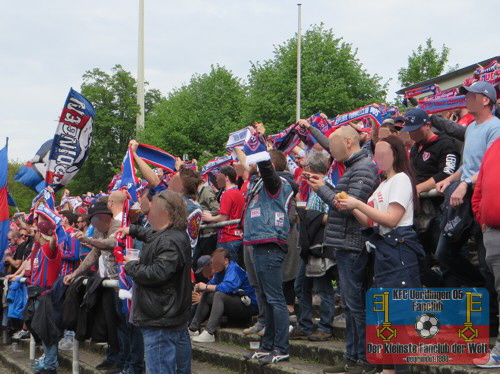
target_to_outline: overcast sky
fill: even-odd
[[[0,147],[5,136],[10,137],[9,158],[24,161],[32,157],[42,143],[53,136],[58,118],[70,87],[80,90],[82,73],[96,67],[109,72],[112,66],[119,64],[136,76],[137,56],[138,0],[69,1],[65,0],[34,1],[18,0],[3,3],[0,15],[0,49],[2,53],[0,76]],[[208,72],[211,64],[224,65],[240,78],[246,78],[251,61],[261,61],[272,57],[273,47],[293,36],[297,29],[297,0],[185,0],[181,1],[145,0],[145,78],[153,88],[159,88],[165,95],[173,88],[188,82],[192,74]],[[321,23],[358,49],[358,57],[370,74],[377,73],[390,83],[389,100],[399,88],[397,80],[397,69],[406,65],[408,55],[430,36],[439,50],[443,43],[451,48],[448,64],[466,66],[499,54],[500,29],[497,23],[498,0],[440,0],[411,2],[398,0],[302,0],[302,26],[304,31],[312,24]]]

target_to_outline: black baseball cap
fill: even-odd
[[[405,122],[405,118],[402,116],[396,116],[393,120],[395,124],[399,122],[403,123]],[[404,126],[402,125],[395,125],[396,128],[401,128]]]
[[[107,206],[107,202],[96,202],[92,204],[91,204],[88,210],[88,213],[85,218],[89,220],[94,216],[97,214],[108,214],[112,216],[112,213]]]
[[[204,255],[200,257],[199,258],[197,261],[197,269],[195,273],[197,274],[202,272],[204,268],[210,265],[211,263],[211,256],[207,255]]]
[[[477,93],[485,95],[487,97],[495,104],[497,99],[497,94],[494,86],[487,82],[482,81],[478,81],[473,83],[469,86],[461,86],[459,89],[459,93],[462,95],[466,95],[467,92]]]
[[[405,113],[405,120],[403,129],[400,131],[405,132],[411,132],[417,130],[430,121],[428,114],[423,109],[417,108],[412,108]]]

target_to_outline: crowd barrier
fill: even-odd
[[[73,338],[72,361],[72,374],[79,374],[79,341]],[[31,362],[35,360],[35,355],[36,343],[34,337],[30,333],[29,357]],[[112,288],[119,288],[118,280],[105,280],[101,283],[103,287]],[[3,330],[3,343],[5,346],[8,342],[7,330],[5,327]],[[7,308],[3,308],[3,315],[5,321],[6,315],[8,311]],[[19,281],[22,283],[26,282],[27,278],[22,276]],[[1,276],[0,281],[4,282],[6,278]],[[86,284],[88,280],[84,279],[83,283]]]

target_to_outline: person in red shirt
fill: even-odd
[[[457,122],[460,125],[464,127],[466,127],[470,125],[475,119],[473,115],[466,109],[468,108],[461,108],[459,112],[460,118]]]
[[[236,185],[237,177],[235,169],[228,165],[226,165],[221,168],[219,175],[224,176],[225,184],[225,189],[221,197],[219,214],[214,216],[209,212],[203,212],[203,220],[208,223],[239,219],[241,218],[245,202],[243,195]],[[223,248],[227,249],[233,261],[240,263],[239,258],[241,255],[243,232],[239,227],[239,223],[222,227],[219,231],[218,244],[218,248]]]
[[[50,289],[59,276],[62,262],[62,248],[57,244],[56,227],[54,223],[44,220],[40,216],[36,224],[35,235],[35,243],[30,258],[32,262],[31,275],[31,286],[37,286],[46,290]],[[43,363],[43,367],[37,373],[57,374],[58,361],[58,344],[47,345],[43,340],[42,344],[45,357]],[[38,300],[35,305],[35,316],[40,305]]]
[[[500,196],[498,192],[500,189],[500,164],[498,161],[500,157],[500,138],[495,140],[486,152],[483,158],[479,173],[477,178],[472,199],[472,208],[477,221],[481,226],[486,253],[485,262],[493,274],[496,292],[500,295],[500,216],[498,213],[500,210]],[[500,368],[500,334],[498,334],[495,346],[491,351],[489,361],[484,364],[484,359],[477,366],[485,368]]]

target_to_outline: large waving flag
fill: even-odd
[[[140,143],[136,151],[137,155],[141,158],[147,163],[157,167],[160,167],[167,170],[171,172],[175,172],[175,164],[176,160],[174,156],[163,150],[154,146],[149,145]]]
[[[4,250],[9,247],[8,238],[8,233],[10,229],[9,215],[8,196],[7,188],[8,166],[8,138],[4,147],[4,148],[0,150],[0,258],[3,258]],[[0,271],[4,271],[3,270],[4,265],[2,260],[0,263]]]
[[[91,103],[83,96],[71,88],[63,109],[52,144],[47,164],[47,169],[45,180],[47,185],[51,185],[55,192],[68,183],[78,172],[87,158],[89,154],[92,138],[92,133],[95,111]]]
[[[14,178],[14,180],[26,186],[39,194],[46,186],[45,177],[47,170],[47,164],[53,140],[51,139],[44,142],[33,157],[28,161],[26,165],[21,166]]]

